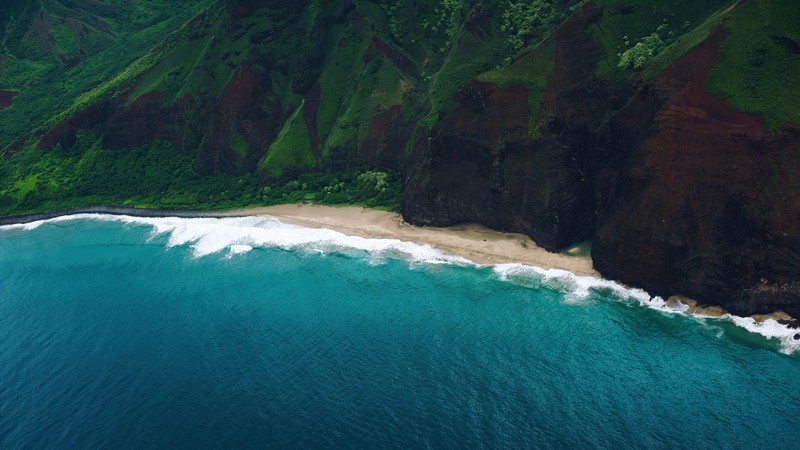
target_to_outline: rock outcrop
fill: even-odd
[[[498,229],[527,234],[548,250],[557,251],[575,242],[593,239],[593,262],[603,275],[666,297],[679,293],[742,315],[781,309],[800,317],[800,128],[790,122],[771,129],[762,116],[735,110],[706,87],[729,36],[724,23],[744,2],[707,0],[692,6],[693,22],[681,18],[682,32],[697,40],[652,74],[620,68],[608,52],[625,49],[612,41],[613,28],[652,4],[639,1],[636,8],[597,0],[587,2],[508,65],[491,54],[503,45],[495,27],[502,19],[497,2],[483,2],[463,14],[463,26],[451,37],[425,28],[412,38],[397,33],[404,15],[424,11],[415,1],[395,10],[351,0],[307,10],[304,2],[227,0],[217,3],[153,51],[149,66],[57,125],[28,134],[6,149],[6,160],[34,138],[41,150],[73,148],[78,131],[90,128],[105,148],[124,152],[156,139],[169,140],[179,151],[193,156],[199,174],[254,174],[266,183],[283,182],[307,169],[337,171],[363,165],[405,173],[402,214],[409,223],[440,226],[475,221]],[[796,59],[799,39],[783,34],[765,39]],[[613,14],[608,31],[600,23]],[[565,14],[572,2],[557,3]],[[760,64],[764,54],[755,54],[752,64]],[[0,108],[8,103],[0,90]]]
[[[800,128],[786,127],[776,136],[769,131],[762,118],[731,110],[722,99],[706,92],[705,83],[718,58],[719,50],[727,35],[720,29],[700,45],[667,68],[653,83],[656,87],[638,97],[614,118],[609,127],[624,136],[633,116],[646,116],[641,111],[651,111],[651,119],[640,125],[643,132],[632,142],[611,141],[605,144],[620,147],[626,156],[613,202],[598,228],[593,250],[595,266],[605,276],[647,288],[651,292],[665,295],[680,292],[708,304],[719,304],[738,315],[782,309],[797,317],[800,313],[800,175],[795,169],[800,167]]]

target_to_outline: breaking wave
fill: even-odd
[[[484,267],[464,258],[448,254],[431,246],[391,239],[371,239],[347,235],[330,229],[301,227],[282,223],[277,219],[266,217],[196,218],[181,218],[175,217],[155,218],[99,214],[78,214],[22,224],[0,226],[0,230],[32,230],[48,223],[53,224],[80,219],[119,222],[139,226],[152,226],[151,239],[166,235],[168,247],[188,246],[196,258],[221,253],[230,258],[247,253],[257,248],[303,249],[320,253],[336,253],[355,256],[367,256],[371,261],[389,257],[418,263]],[[771,318],[760,322],[752,318],[726,314],[716,317],[690,313],[687,305],[669,303],[659,296],[652,296],[643,290],[624,286],[613,281],[586,276],[579,276],[564,270],[542,268],[520,264],[499,264],[490,266],[500,280],[522,287],[537,289],[549,289],[563,294],[565,302],[580,304],[589,303],[597,296],[650,308],[668,314],[687,315],[702,321],[726,321],[751,332],[779,342],[781,352],[787,354],[800,352],[800,330],[793,329]]]

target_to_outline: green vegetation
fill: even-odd
[[[539,119],[541,111],[540,104],[551,77],[555,72],[555,60],[556,44],[555,39],[548,39],[525,56],[520,58],[511,65],[505,68],[483,73],[477,77],[478,81],[494,83],[501,89],[507,89],[513,86],[524,86],[527,90],[531,115],[529,121],[529,135],[534,136],[536,132],[536,125]]]
[[[407,0],[381,0],[381,8],[385,14],[387,31],[391,38],[397,43],[404,45],[414,44],[423,46],[433,53],[445,53],[453,43],[475,1],[471,0],[436,0],[423,5],[419,5]]]
[[[702,43],[712,32],[718,28],[720,24],[735,7],[738,2],[730,2],[730,4],[725,6],[710,16],[698,26],[685,33],[680,35],[674,42],[662,51],[648,64],[646,69],[643,73],[644,79],[652,79],[673,62]]]
[[[626,51],[620,54],[620,60],[618,64],[619,68],[627,69],[632,68],[638,70],[644,67],[656,55],[664,49],[665,43],[657,33],[653,33],[644,38]]]
[[[641,70],[662,51],[675,41],[677,37],[695,28],[720,9],[728,6],[735,0],[677,0],[669,2],[663,2],[648,0],[595,0],[596,7],[603,9],[604,13],[598,22],[589,27],[590,34],[603,45],[607,58],[598,68],[599,75],[612,79],[622,79],[630,77],[633,71]]]
[[[349,104],[352,97],[352,91],[348,83],[348,76],[356,71],[356,67],[363,61],[359,56],[363,54],[368,45],[367,36],[361,28],[351,27],[341,39],[331,55],[331,59],[320,76],[321,96],[318,116],[318,134],[323,137],[331,135],[334,125],[338,122],[338,129],[342,129],[348,119],[340,119],[343,106]],[[340,137],[337,142],[333,140],[326,148],[351,140],[345,137]]]
[[[308,170],[315,166],[316,161],[312,153],[310,135],[302,114],[303,106],[302,104],[288,120],[275,141],[270,147],[265,157],[259,164],[258,172],[269,179],[278,180],[284,178],[293,171]]]
[[[360,146],[366,136],[371,120],[395,105],[402,105],[406,95],[415,83],[412,77],[391,61],[389,57],[376,50],[369,62],[364,56],[368,48],[375,45],[368,29],[356,24],[344,31],[340,38],[319,78],[321,94],[319,109],[317,116],[317,128],[322,146],[322,155],[325,162],[338,158],[337,154],[347,153]],[[398,50],[392,50],[402,57],[407,57]]]
[[[266,205],[286,203],[292,203],[311,200],[315,203],[332,205],[343,204],[355,204],[373,208],[394,211],[399,210],[402,191],[402,181],[398,173],[394,172],[375,171],[367,169],[355,169],[347,171],[331,173],[309,172],[301,174],[298,178],[279,186],[264,186],[257,192],[256,197],[257,203]]]
[[[503,23],[501,27],[501,31],[507,34],[506,42],[509,48],[514,52],[518,52],[530,43],[530,36],[545,25],[551,24],[557,18],[557,12],[551,2],[543,0],[509,0],[502,14]],[[506,60],[510,63],[510,55]]]
[[[359,169],[336,173],[309,172],[290,182],[275,186],[264,186],[252,175],[239,176],[227,175],[201,176],[194,171],[192,158],[181,154],[168,142],[156,141],[140,148],[124,152],[101,149],[95,137],[88,133],[81,133],[75,148],[68,152],[60,149],[42,154],[31,145],[7,161],[0,160],[0,174],[4,187],[0,192],[0,215],[18,214],[72,208],[97,204],[105,204],[149,208],[220,209],[311,200],[324,204],[355,204],[392,210],[398,209],[402,186],[400,174]]]
[[[446,38],[445,46],[449,45],[457,34],[461,27],[473,2],[461,0],[440,0],[433,11],[433,16],[430,21],[425,20],[421,23],[422,29],[430,29],[433,33],[442,32]]]
[[[730,107],[736,110],[759,115],[764,117],[770,129],[776,132],[786,123],[800,124],[800,89],[787,89],[787,83],[794,84],[800,69],[800,11],[795,0],[754,0],[741,6],[724,25],[730,35],[722,47],[719,63],[713,71],[707,83],[709,91],[725,98]]]
[[[13,108],[0,110],[0,148],[3,148],[20,136],[43,125],[52,125],[67,115],[101,96],[85,97],[87,93],[108,80],[118,78],[118,83],[128,80],[133,76],[119,76],[133,70],[135,75],[140,64],[130,65],[192,16],[209,4],[212,0],[193,0],[177,3],[167,0],[145,0],[134,2],[111,0],[102,3],[82,2],[79,10],[71,1],[15,0],[8,7],[9,14],[3,18],[4,26],[0,28],[2,47],[0,51],[0,89],[17,90],[21,92]],[[75,25],[60,22],[64,17],[76,20]],[[39,17],[40,11],[44,13],[44,20]],[[70,108],[80,97],[75,108]]]
[[[234,10],[228,1],[192,0],[177,5],[165,0],[78,2],[71,0],[8,0],[7,15],[0,18],[0,89],[20,93],[11,108],[0,110],[0,148],[8,151],[0,159],[0,214],[102,202],[146,206],[214,208],[287,201],[350,202],[397,207],[401,185],[399,175],[365,168],[341,172],[367,161],[393,158],[364,147],[369,136],[383,139],[398,130],[411,138],[405,143],[405,157],[458,106],[460,89],[472,81],[495,84],[501,89],[525,87],[529,104],[528,134],[532,140],[541,139],[540,127],[553,115],[541,110],[542,99],[555,74],[558,38],[550,32],[572,14],[589,25],[585,38],[599,41],[605,57],[596,70],[601,85],[610,79],[622,94],[634,78],[651,79],[722,26],[730,34],[707,86],[710,91],[725,98],[734,109],[761,115],[775,132],[786,123],[800,123],[800,93],[785,86],[800,70],[800,18],[796,1],[676,0],[667,3],[650,0],[432,0],[354,0],[355,11],[343,16],[341,2],[245,2]],[[63,123],[87,107],[103,102],[119,121],[87,123],[86,117]],[[44,132],[59,126],[44,142],[78,142],[70,148],[36,148]],[[150,128],[158,128],[160,139],[135,149],[105,149],[148,142]],[[23,149],[8,145],[29,132],[33,136]],[[138,100],[148,93],[161,104]],[[395,168],[408,162],[397,154]]]
[[[0,191],[0,214],[18,213],[76,207],[100,203],[148,207],[207,208],[237,206],[248,202],[247,193],[256,191],[257,183],[253,177],[239,178],[227,175],[201,177],[194,171],[192,158],[180,154],[167,142],[155,141],[146,146],[122,153],[101,149],[93,135],[81,133],[75,148],[68,152],[60,149],[42,154],[31,146],[0,165],[0,171],[8,187]]]
[[[457,104],[457,92],[465,84],[493,66],[491,46],[467,32],[462,32],[453,47],[448,54],[443,65],[431,82],[430,97],[433,109],[423,123],[433,127],[441,114],[451,111]]]

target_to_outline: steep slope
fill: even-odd
[[[420,151],[420,161],[405,190],[404,213],[411,222],[438,225],[469,221],[485,222],[496,228],[526,233],[548,250],[558,250],[571,243],[591,238],[595,229],[595,215],[609,194],[602,191],[610,187],[606,168],[613,161],[615,149],[595,144],[596,131],[627,101],[632,85],[625,80],[634,72],[618,64],[627,35],[662,28],[665,35],[678,24],[698,24],[728,1],[677,2],[669,7],[646,1],[622,2],[588,2],[536,48],[522,55],[506,68],[483,74],[460,90],[460,106],[442,121]]]
[[[790,0],[717,0],[469,1],[354,0],[294,2],[228,0],[216,2],[127,67],[19,132],[4,149],[0,167],[0,213],[104,202],[173,207],[214,207],[308,199],[393,205],[402,188],[402,214],[410,223],[444,225],[470,221],[529,235],[550,251],[593,238],[595,266],[606,276],[640,286],[660,295],[683,294],[742,313],[763,312],[781,308],[800,316],[800,179],[800,86],[790,81],[800,68],[800,3]],[[19,104],[12,86],[0,85],[0,107]]]
[[[489,33],[494,22],[501,23],[509,5],[484,6],[450,2],[420,6],[412,2],[315,2],[286,4],[277,2],[222,1],[214,4],[121,73],[75,99],[71,105],[7,147],[4,154],[14,181],[3,193],[8,209],[31,209],[50,198],[96,197],[108,194],[88,179],[97,177],[83,169],[104,166],[121,151],[146,152],[145,148],[166,141],[175,149],[170,159],[184,168],[189,157],[197,174],[244,177],[230,198],[264,197],[263,192],[254,192],[252,175],[269,184],[284,182],[310,170],[348,171],[365,165],[395,172],[406,166],[412,143],[427,133],[428,125],[418,129],[418,123],[433,125],[456,104],[452,98],[462,84],[516,52],[501,35]],[[118,185],[112,196],[137,202],[140,180],[125,175],[131,171],[114,164]],[[547,31],[567,12],[550,7],[547,16],[525,26],[513,25],[515,32]],[[39,151],[47,151],[52,165],[73,168],[54,179],[47,166],[21,167]],[[178,186],[161,196],[185,198],[195,176],[183,171]],[[520,46],[538,39],[533,35],[515,39]]]
[[[0,92],[0,146],[5,147],[12,140],[38,126],[47,118],[65,109],[74,98],[119,72],[208,4],[212,0],[190,0],[179,5],[163,0],[144,0],[133,2],[118,0],[10,0],[3,3],[3,13],[0,17]],[[10,96],[17,97],[13,102],[6,101]]]
[[[680,292],[710,303],[720,303],[736,313],[783,308],[797,316],[800,312],[800,180],[797,169],[800,165],[800,116],[795,106],[778,97],[797,95],[797,86],[784,86],[779,90],[765,83],[743,84],[735,77],[717,78],[716,73],[739,73],[748,78],[753,73],[768,79],[777,71],[761,69],[772,64],[800,69],[800,59],[785,43],[800,39],[800,12],[794,2],[771,2],[768,9],[764,3],[750,2],[728,10],[704,41],[667,67],[652,80],[652,89],[636,98],[610,122],[611,145],[624,149],[628,155],[610,214],[601,222],[593,250],[596,266],[603,274],[665,294]],[[748,40],[759,44],[745,60],[735,58],[731,48],[743,24],[760,23],[760,28],[747,28]],[[615,141],[617,133],[637,122],[644,131],[634,143]],[[763,107],[770,95],[772,106]],[[717,91],[733,101],[709,92]],[[755,59],[770,52],[772,56]]]

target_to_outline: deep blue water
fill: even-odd
[[[146,221],[83,219],[48,222],[32,229],[0,228],[0,448],[373,448],[377,447],[486,448],[796,448],[800,431],[800,358],[776,340],[753,334],[726,321],[694,318],[648,308],[614,290],[596,288],[577,298],[570,283],[519,272],[511,275],[496,268],[421,262],[436,253],[429,249],[357,240],[250,219]]]

